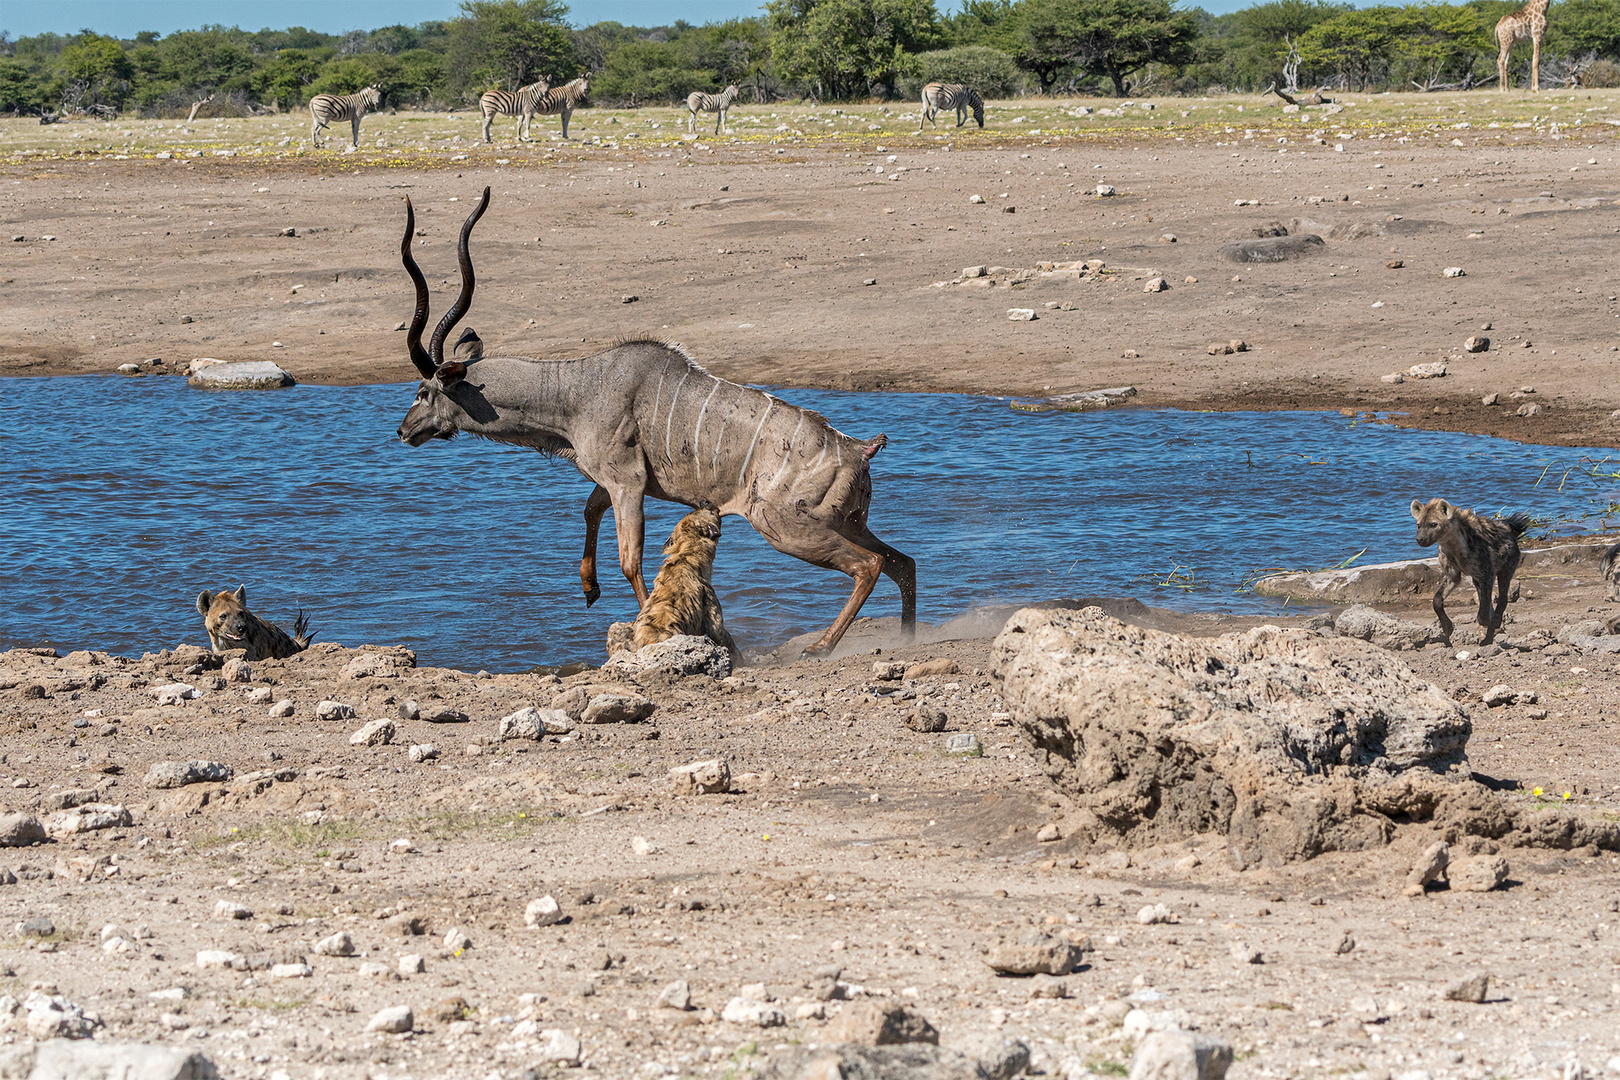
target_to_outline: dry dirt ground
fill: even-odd
[[[988,1034],[1025,1040],[1037,1075],[1122,1075],[1141,1024],[1178,1022],[1234,1042],[1234,1079],[1343,1075],[1414,1080],[1620,1076],[1620,869],[1613,852],[1511,849],[1505,889],[1403,897],[1405,873],[1433,835],[1409,823],[1389,850],[1236,870],[1219,839],[1122,853],[1035,838],[1067,815],[1000,705],[984,636],[894,648],[886,622],[861,622],[840,658],[751,667],[734,680],[650,681],[651,723],[589,726],[537,742],[498,742],[497,719],[558,694],[551,677],[401,668],[391,676],[344,677],[357,652],[326,643],[222,685],[194,647],[133,658],[0,654],[0,808],[51,820],[80,798],[125,807],[130,822],[3,852],[0,868],[0,992],[56,992],[99,1016],[102,1038],[192,1045],[232,1077],[520,1077],[577,1037],[586,1074],[747,1076],[867,998],[905,1001],[957,1044]],[[493,347],[562,356],[643,332],[680,341],[717,373],[760,383],[1037,394],[1133,383],[1145,405],[1405,409],[1413,422],[1537,441],[1614,445],[1616,161],[1609,129],[1495,141],[1360,137],[1245,135],[1241,126],[1192,138],[918,140],[616,148],[474,151],[467,163],[346,159],[25,160],[0,165],[0,276],[0,374],[99,372],[146,358],[276,359],[305,382],[411,379],[400,333],[410,298],[396,259],[403,193],[413,197],[440,310],[452,291],[454,229],[485,182],[496,198],[473,243],[482,283],[470,321]],[[1516,804],[1611,817],[1619,812],[1620,660],[1550,646],[1477,655],[1434,646],[1402,656],[1473,712],[1470,766]],[[1613,613],[1591,572],[1527,583],[1506,639]],[[985,951],[1034,930],[1093,943],[1085,969],[1056,981],[996,977]],[[1325,251],[1303,262],[1235,266],[1218,249],[1268,222],[1300,219],[1327,236]],[[916,700],[874,694],[873,662],[954,660],[904,688],[949,714],[946,732],[921,735],[901,723]],[[963,268],[1091,258],[1119,273],[951,285]],[[733,794],[675,797],[667,769],[717,755],[731,763]],[[350,732],[409,701],[466,715],[450,724],[400,719],[393,744],[353,747]],[[155,761],[221,761],[234,777],[164,790],[143,783]],[[1196,634],[1245,627],[1254,621],[1136,610],[1133,619]],[[746,988],[786,1020],[764,1029],[718,1016]],[[1446,1001],[1444,987],[1481,969],[1493,977],[1486,1003]],[[1487,708],[1478,695],[1497,682],[1537,692],[1537,703]],[[1451,356],[1446,378],[1385,384],[1382,375]],[[410,1033],[367,1033],[375,1012],[411,1005]],[[1540,416],[1478,403],[1533,384]],[[551,895],[566,921],[532,930],[526,905]],[[202,696],[163,707],[152,689],[180,680]],[[693,1009],[656,1006],[671,981],[690,983]],[[314,944],[343,930],[359,955],[324,956]],[[974,733],[983,756],[947,756],[946,739]],[[1204,347],[1236,336],[1253,351],[1211,358]],[[1142,925],[1137,910],[1163,903],[1177,921]],[[317,720],[320,701],[350,705],[353,719]],[[1490,352],[1458,351],[1488,321]],[[236,966],[199,966],[205,951],[231,953]],[[308,976],[275,977],[272,964],[309,964]],[[428,742],[440,756],[413,762],[407,748]],[[1037,309],[1037,322],[1008,322],[1011,307]],[[1151,269],[1172,287],[1143,293]]]
[[[1130,128],[1095,128],[1056,107],[1020,126],[993,109],[989,130],[913,135],[915,114],[850,110],[739,111],[735,138],[668,142],[664,111],[580,113],[575,141],[476,145],[476,121],[419,116],[371,117],[361,154],[297,152],[298,118],[53,126],[0,121],[0,375],[105,371],[158,356],[173,369],[197,357],[276,360],[302,381],[356,383],[414,379],[397,326],[412,302],[397,254],[405,194],[417,204],[421,257],[444,311],[455,287],[455,233],[483,185],[494,201],[473,240],[481,286],[470,320],[493,349],[543,356],[579,354],[637,334],[679,341],[717,374],[761,384],[1040,395],[1130,384],[1150,406],[1353,408],[1410,411],[1413,423],[1550,443],[1612,445],[1619,437],[1620,338],[1612,253],[1620,218],[1614,91],[1575,94],[1366,98],[1331,116],[1293,115],[1235,99],[1164,103]],[[1296,262],[1234,265],[1220,248],[1274,222],[1326,238],[1321,251]],[[1039,264],[1101,259],[1107,274],[1041,277]],[[1447,377],[1385,384],[1383,376],[1449,358]],[[1511,393],[1529,385],[1543,413],[1523,418]],[[951,285],[968,266],[1004,267],[1002,274]],[[1236,338],[1252,351],[1211,357],[1206,346]],[[1486,353],[1460,351],[1476,333],[1492,339]],[[1009,322],[1011,308],[1035,309],[1037,322]],[[1142,291],[1158,275],[1168,291]]]
[[[245,682],[192,645],[145,656],[0,654],[4,809],[55,819],[55,807],[85,799],[126,808],[133,821],[7,852],[0,895],[5,992],[55,992],[99,1016],[102,1039],[168,1042],[204,1050],[228,1076],[516,1077],[547,1068],[546,1048],[576,1037],[590,1075],[743,1076],[820,1035],[839,1013],[869,998],[900,1000],[935,1024],[947,1045],[1014,1037],[1031,1047],[1036,1076],[1120,1075],[1142,1024],[1172,1022],[1230,1039],[1238,1051],[1233,1077],[1559,1077],[1620,1075],[1620,876],[1613,851],[1505,849],[1510,880],[1496,892],[1401,895],[1407,869],[1434,837],[1429,826],[1405,824],[1388,850],[1236,870],[1220,837],[1125,853],[1036,838],[1067,815],[1000,703],[984,638],[887,648],[892,619],[858,623],[841,658],[745,669],[731,680],[647,678],[637,688],[659,704],[649,723],[587,726],[537,742],[498,740],[498,718],[563,693],[554,676],[480,674],[410,667],[398,651],[319,644],[289,661],[252,663]],[[1612,610],[1590,570],[1528,582],[1498,650],[1428,648],[1401,656],[1472,710],[1471,768],[1517,806],[1614,817],[1620,810],[1613,728],[1620,715],[1620,662],[1555,645],[1510,646]],[[1086,968],[1063,979],[997,977],[984,954],[1035,930],[1093,944]],[[730,762],[734,793],[675,797],[668,769],[712,756]],[[160,790],[144,782],[154,762],[220,761],[235,777]],[[362,721],[396,716],[407,699],[448,721],[399,720],[393,744],[351,746]],[[1204,635],[1254,622],[1135,608],[1139,623]],[[896,686],[874,682],[875,661],[951,660],[959,668]],[[765,1028],[718,1017],[744,994],[779,1011],[786,1023]],[[1445,987],[1482,969],[1492,977],[1483,1005],[1445,1000]],[[367,1033],[376,1012],[404,1004],[414,1011],[410,1034]],[[919,701],[948,714],[947,731],[921,735],[902,722]],[[1484,706],[1478,697],[1497,682],[1538,693],[1535,705]],[[528,904],[553,896],[567,921],[538,930],[524,925]],[[176,680],[201,689],[200,698],[159,706],[153,690]],[[658,995],[675,979],[690,984],[692,1009],[659,1008]],[[322,956],[315,942],[346,930],[357,955]],[[951,757],[945,740],[970,732],[983,756]],[[1137,912],[1164,904],[1176,921],[1143,926]],[[318,720],[321,701],[350,705],[353,718]],[[200,967],[205,951],[228,953],[236,967]],[[414,763],[407,748],[431,743],[440,756]],[[309,966],[299,978],[271,973],[275,963]],[[425,971],[398,974],[402,956],[421,957]],[[569,677],[568,686],[604,682],[595,671]],[[1238,946],[1262,953],[1258,965],[1233,958]]]

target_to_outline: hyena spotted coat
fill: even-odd
[[[724,625],[721,607],[712,584],[712,573],[721,527],[719,510],[708,502],[681,518],[663,548],[665,559],[646,602],[632,627],[634,649],[682,635],[704,636],[727,649],[734,667],[741,664],[740,653]]]
[[[218,653],[245,648],[247,660],[282,659],[307,649],[313,637],[306,616],[300,609],[291,635],[276,626],[257,617],[246,608],[245,583],[232,593],[223,589],[213,594],[205,590],[197,598],[197,607],[204,617],[205,625],[213,650]]]
[[[1486,629],[1483,644],[1490,644],[1500,628],[1508,600],[1510,584],[1521,559],[1519,539],[1531,523],[1528,515],[1515,514],[1503,519],[1485,518],[1436,498],[1426,504],[1414,499],[1410,508],[1416,523],[1416,540],[1422,546],[1438,545],[1442,580],[1432,602],[1446,643],[1449,647],[1454,624],[1445,612],[1444,597],[1467,575],[1476,588],[1479,604],[1477,623]],[[1492,601],[1493,581],[1498,595],[1494,607]]]

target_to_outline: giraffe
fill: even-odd
[[[1516,42],[1527,38],[1531,40],[1533,53],[1530,75],[1530,88],[1533,93],[1539,91],[1539,61],[1541,47],[1547,24],[1547,13],[1550,0],[1528,0],[1520,9],[1501,17],[1495,28],[1495,36],[1499,46],[1499,85],[1502,90],[1508,90],[1507,66],[1513,46]]]

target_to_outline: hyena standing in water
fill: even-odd
[[[1505,613],[1511,582],[1521,559],[1519,538],[1531,524],[1528,515],[1515,514],[1503,519],[1485,518],[1436,498],[1426,504],[1414,499],[1410,510],[1416,522],[1416,540],[1422,546],[1438,545],[1442,582],[1432,601],[1446,643],[1449,647],[1454,624],[1445,612],[1444,599],[1466,573],[1477,591],[1479,602],[1477,623],[1486,629],[1482,644],[1490,644],[1500,628]],[[1497,590],[1494,608],[1492,602],[1493,581]]]
[[[307,649],[313,637],[306,615],[300,609],[291,636],[275,625],[259,618],[246,609],[245,583],[234,592],[220,591],[212,594],[205,590],[198,596],[197,605],[205,620],[205,626],[214,652],[221,653],[235,649],[245,649],[247,660],[282,659]]]
[[[637,649],[679,635],[705,636],[728,651],[734,667],[741,666],[741,654],[724,626],[722,611],[711,580],[721,528],[719,511],[713,504],[705,503],[681,518],[663,548],[665,558],[646,603],[633,625],[633,648]]]

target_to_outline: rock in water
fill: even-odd
[[[1099,827],[1145,845],[1217,831],[1227,835],[1244,861],[1291,861],[1334,850],[1364,850],[1387,842],[1398,797],[1379,794],[1398,787],[1406,798],[1416,786],[1391,776],[1420,766],[1437,770],[1462,761],[1471,722],[1457,704],[1386,651],[1358,640],[1266,626],[1213,639],[1195,639],[1129,626],[1093,607],[1077,610],[1021,610],[1013,615],[993,645],[992,667],[1012,714],[1057,786],[1095,817]]]
[[[296,385],[296,380],[287,372],[268,360],[211,365],[196,371],[187,378],[187,386],[200,389],[231,390],[260,390],[279,389]]]
[[[1233,1047],[1226,1042],[1203,1034],[1181,1031],[1160,1031],[1149,1034],[1138,1046],[1129,1074],[1129,1080],[1223,1080],[1233,1060]]]

